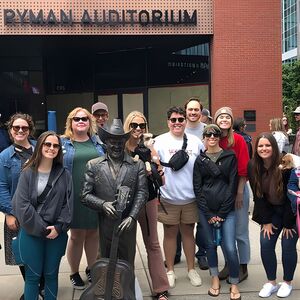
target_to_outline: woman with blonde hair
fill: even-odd
[[[149,199],[145,206],[141,211],[138,220],[141,227],[143,238],[147,253],[148,259],[148,264],[150,275],[152,281],[153,291],[156,295],[156,299],[163,300],[168,300],[168,293],[169,285],[164,266],[163,259],[159,243],[157,229],[157,191],[151,178],[151,172],[148,172],[148,177]],[[127,132],[131,130],[131,134],[126,144],[126,149],[133,157],[137,151],[136,150],[140,145],[143,134],[148,133],[147,121],[145,117],[141,112],[135,111],[129,113],[124,123],[124,131]],[[151,149],[149,153],[153,159],[158,163],[157,167],[159,176],[163,176],[162,168],[159,164],[158,156],[155,150]]]
[[[283,123],[281,118],[274,118],[270,120],[269,126],[276,141],[278,146],[279,150],[280,153],[284,152],[287,153],[289,149],[289,141],[288,136],[284,128]]]
[[[75,289],[84,289],[86,286],[79,273],[79,267],[84,247],[87,260],[87,267],[85,271],[88,280],[91,282],[90,269],[96,260],[98,253],[99,244],[98,223],[98,217],[96,212],[82,205],[80,198],[81,187],[83,183],[85,167],[87,162],[92,159],[103,155],[104,151],[97,137],[95,136],[96,130],[96,125],[93,117],[86,108],[76,107],[69,114],[66,120],[65,132],[62,138],[62,143],[64,155],[64,164],[68,170],[72,173],[74,188],[74,208],[72,222],[70,228],[71,234],[67,249],[67,256],[71,270],[70,281]]]

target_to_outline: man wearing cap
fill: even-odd
[[[109,116],[108,109],[107,105],[101,102],[96,102],[98,103],[93,104],[91,109],[92,113],[96,120],[97,125],[99,128],[104,126],[108,120]]]
[[[125,133],[120,119],[114,119],[110,127],[105,129],[100,126],[99,133],[99,137],[107,147],[107,152],[104,156],[91,160],[87,164],[82,192],[82,203],[94,210],[98,211],[101,256],[109,258],[114,226],[114,222],[117,218],[116,204],[115,197],[120,186],[126,186],[130,188],[130,193],[126,207],[122,214],[122,221],[117,230],[119,234],[118,258],[128,261],[134,268],[134,263],[136,244],[136,222],[139,212],[144,205],[148,196],[148,190],[145,166],[141,160],[135,161],[124,151],[126,142],[130,136],[130,132]],[[132,285],[134,288],[134,281]]]
[[[207,125],[211,124],[212,122],[212,118],[210,114],[210,111],[208,109],[204,108],[203,107],[201,114],[200,122],[205,123]]]
[[[297,155],[300,156],[300,127],[299,127],[296,134],[292,149],[292,153]],[[300,120],[300,106],[299,106],[294,110],[296,111],[293,111],[296,122],[299,124]]]

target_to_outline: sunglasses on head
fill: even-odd
[[[81,121],[86,122],[90,119],[87,117],[74,117],[72,118],[74,122],[78,122]]]
[[[219,133],[214,133],[210,132],[212,133],[207,133],[203,134],[203,136],[209,138],[213,137],[217,138],[221,136],[221,134]]]
[[[51,145],[54,149],[58,150],[60,147],[60,145],[55,143],[48,142],[44,142],[43,144],[46,148],[50,149],[51,147]]]
[[[185,119],[184,117],[181,117],[177,118],[171,118],[169,119],[171,123],[176,123],[177,122],[182,123],[186,120]]]
[[[130,127],[133,129],[137,129],[139,127],[141,129],[146,129],[146,123],[138,123],[132,122],[131,124],[130,122]]]
[[[27,126],[20,126],[16,125],[18,126],[12,126],[12,128],[15,132],[19,132],[21,130],[24,132],[28,132],[29,131],[29,127]]]

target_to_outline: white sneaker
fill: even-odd
[[[282,282],[280,285],[280,287],[277,292],[277,296],[281,298],[284,298],[289,296],[293,288],[292,289],[292,285],[285,283],[287,282]]]
[[[187,275],[190,280],[191,284],[194,286],[200,286],[202,283],[201,277],[200,276],[196,271],[195,269],[191,269],[188,273],[188,275]]]
[[[273,283],[267,282],[269,283],[264,284],[262,289],[261,289],[259,293],[259,297],[265,298],[269,297],[279,289],[277,288],[279,288],[277,284],[275,285],[271,284]]]
[[[170,288],[174,288],[176,284],[175,283],[176,279],[176,275],[175,275],[174,271],[170,270],[172,271],[168,271],[167,274],[167,276]]]

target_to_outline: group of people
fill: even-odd
[[[222,280],[226,279],[230,286],[230,300],[241,300],[238,283],[247,278],[250,258],[249,223],[249,197],[248,178],[253,192],[254,203],[253,220],[261,226],[260,239],[262,260],[268,280],[259,293],[259,297],[267,297],[276,292],[279,297],[286,297],[292,292],[292,282],[297,260],[296,245],[298,238],[296,223],[296,196],[288,191],[299,191],[298,174],[293,168],[279,169],[285,142],[282,147],[276,142],[276,121],[270,121],[270,129],[274,132],[259,134],[252,149],[251,139],[244,131],[246,122],[242,119],[234,120],[232,109],[228,107],[219,108],[212,117],[207,109],[203,108],[200,99],[193,97],[187,100],[183,108],[175,106],[168,109],[165,117],[169,131],[154,138],[156,142],[145,148],[144,138],[148,133],[148,123],[146,117],[139,111],[130,112],[123,123],[117,118],[108,125],[109,112],[106,104],[98,102],[93,105],[90,112],[85,108],[77,107],[70,112],[66,120],[65,131],[62,137],[51,131],[47,131],[40,135],[37,140],[33,139],[34,124],[30,115],[17,113],[10,117],[7,126],[12,144],[0,153],[0,209],[5,215],[4,231],[6,263],[12,265],[18,264],[25,281],[24,295],[19,299],[38,299],[39,294],[48,300],[57,298],[60,259],[66,252],[71,271],[70,280],[75,289],[85,289],[87,285],[78,271],[84,248],[87,262],[85,273],[88,281],[92,282],[91,270],[97,259],[110,256],[113,236],[118,235],[118,258],[127,261],[134,270],[137,222],[140,225],[147,254],[149,271],[154,295],[159,300],[168,300],[168,291],[176,285],[176,276],[174,266],[180,259],[181,247],[185,253],[187,266],[187,276],[193,286],[199,286],[203,283],[195,267],[195,256],[201,269],[209,269],[212,283],[207,293],[214,298],[220,294]],[[276,259],[275,246],[281,232],[283,270],[283,284],[276,284]],[[124,185],[130,189],[125,207],[118,207],[117,195]],[[163,224],[163,241],[164,261],[157,234],[157,220]],[[222,249],[225,261],[225,267],[219,272],[217,249],[218,245]],[[134,276],[129,276],[128,295],[134,295]],[[196,236],[193,229],[196,223]],[[196,254],[195,245],[199,248]],[[67,233],[70,228],[69,239]]]

